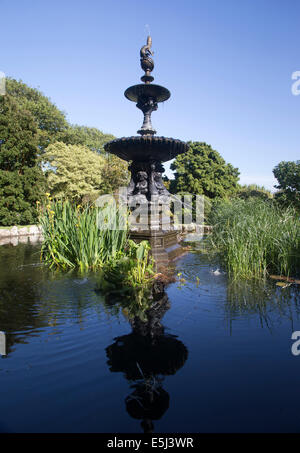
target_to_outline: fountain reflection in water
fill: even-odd
[[[188,351],[185,345],[173,335],[165,334],[161,319],[170,307],[170,301],[164,290],[164,285],[160,282],[156,282],[153,287],[152,296],[147,309],[139,315],[128,319],[133,330],[130,334],[117,337],[112,345],[106,347],[107,362],[111,372],[122,372],[130,383],[131,393],[125,398],[126,410],[130,416],[141,421],[141,426],[144,432],[154,432],[153,420],[158,420],[165,414],[169,407],[170,396],[163,387],[164,377],[170,375],[174,375],[186,362],[188,355]]]

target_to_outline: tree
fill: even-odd
[[[29,111],[19,108],[17,104],[10,95],[0,96],[0,224],[4,226],[13,225],[31,224],[36,222],[37,218],[36,202],[42,199],[45,187],[45,180],[41,168],[37,165],[38,153],[38,148],[37,144],[38,136],[36,123]]]
[[[125,187],[129,184],[130,176],[128,169],[128,163],[123,160],[112,154],[107,153],[104,157],[105,164],[103,168],[102,175],[103,184],[101,194],[112,193],[116,191],[121,187]]]
[[[43,157],[45,161],[49,164],[46,173],[48,185],[52,196],[58,198],[66,198],[80,203],[84,198],[87,202],[95,199],[99,194],[110,193],[120,186],[127,183],[128,173],[126,163],[114,156],[107,156],[100,155],[81,145],[67,145],[61,142],[56,142],[48,147]]]
[[[237,185],[239,177],[239,171],[230,164],[227,164],[218,152],[212,149],[211,146],[203,142],[189,142],[190,148],[186,153],[177,156],[175,160],[171,165],[171,169],[175,171],[175,179],[171,181],[171,186],[170,188],[173,193],[182,193],[203,194],[211,199],[219,197],[223,198],[232,194],[237,190]]]
[[[104,153],[104,144],[116,138],[110,134],[105,134],[99,130],[100,129],[84,126],[74,125],[70,125],[66,130],[61,133],[59,141],[61,141],[67,144],[78,145],[82,145],[88,147],[92,151],[99,153]]]
[[[68,145],[72,145],[86,148],[83,152],[85,154],[87,149],[95,153],[90,158],[90,162],[96,162],[95,173],[99,168],[99,162],[102,161],[101,184],[99,187],[99,174],[92,175],[92,169],[86,160],[81,162],[83,166],[81,176],[80,172],[76,175],[77,181],[82,177],[82,183],[77,185],[80,188],[76,196],[76,186],[65,195],[68,199],[81,198],[86,191],[93,188],[91,193],[95,194],[95,187],[102,193],[108,193],[123,185],[127,185],[128,181],[128,177],[127,164],[116,156],[108,155],[104,152],[104,144],[109,141],[115,138],[112,134],[105,134],[98,129],[85,126],[71,125],[67,121],[65,113],[57,108],[57,107],[51,100],[38,90],[30,87],[21,81],[8,78],[6,85],[7,92],[14,100],[19,109],[26,110],[35,122],[36,140],[33,146],[38,146],[38,153],[45,169],[45,158],[44,154],[50,145],[54,145],[58,142]],[[65,183],[69,191],[71,182],[67,184],[66,180],[72,181],[72,177],[68,172],[68,166],[64,159],[60,153],[58,173],[48,174],[48,181],[54,184],[55,179],[55,186],[62,197],[62,188]],[[88,173],[91,185],[84,186],[87,178]],[[102,155],[103,159],[97,159],[97,153]],[[61,176],[60,189],[58,189],[58,181]],[[78,148],[69,148],[73,151]],[[63,148],[59,147],[61,153]],[[49,160],[49,153],[46,160]],[[80,151],[76,155],[81,155]],[[51,151],[56,148],[51,148]]]
[[[100,192],[102,185],[101,173],[104,166],[104,158],[83,146],[77,145],[67,145],[61,142],[57,142],[49,145],[43,157],[44,161],[50,164],[46,173],[47,180],[51,195],[57,198],[66,198],[73,201],[80,202],[84,196],[97,194]]]
[[[17,81],[8,77],[6,84],[6,90],[15,100],[20,107],[29,111],[33,116],[36,121],[38,129],[38,143],[41,155],[49,145],[58,141],[73,145],[82,145],[87,147],[91,150],[97,152],[103,152],[103,145],[107,142],[116,138],[110,134],[105,134],[98,129],[89,127],[69,124],[66,118],[66,114],[57,107],[51,100],[38,90],[27,85],[21,81]]]
[[[268,190],[265,187],[254,184],[249,184],[251,185],[242,185],[238,187],[238,190],[236,194],[238,198],[246,199],[253,198],[259,198],[263,200],[266,200],[274,198],[273,197],[272,193]]]
[[[292,161],[282,161],[273,169],[273,173],[275,177],[278,181],[278,185],[274,187],[280,190],[275,194],[275,199],[284,205],[288,205],[291,204],[300,210],[300,160],[294,162]]]
[[[168,191],[170,190],[170,186],[171,182],[167,175],[164,175],[162,178],[164,186],[165,186]]]
[[[49,144],[59,140],[61,136],[69,127],[65,113],[58,109],[55,104],[51,102],[51,100],[38,90],[30,87],[21,81],[17,81],[7,77],[6,84],[6,91],[13,98],[20,108],[28,110],[32,115],[36,122],[38,129],[38,135],[37,139],[41,154]]]

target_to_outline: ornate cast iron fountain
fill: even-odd
[[[143,83],[129,87],[124,94],[126,98],[135,103],[144,115],[143,124],[137,132],[140,136],[125,137],[111,141],[105,145],[105,150],[116,155],[122,159],[130,162],[131,180],[127,190],[127,199],[129,206],[134,207],[138,205],[147,205],[148,212],[147,219],[142,221],[138,228],[131,231],[131,237],[138,241],[145,239],[149,240],[152,248],[152,253],[157,262],[166,262],[180,254],[182,250],[177,241],[177,232],[171,222],[164,214],[170,203],[171,196],[163,183],[162,176],[164,169],[162,163],[172,159],[188,150],[188,144],[176,139],[157,136],[151,122],[151,115],[158,107],[158,103],[168,100],[170,96],[169,90],[164,87],[152,83],[154,78],[151,74],[154,68],[152,45],[152,39],[148,35],[147,44],[140,49],[140,64],[145,73],[141,78]],[[153,213],[155,209],[159,216],[159,220],[154,220]]]

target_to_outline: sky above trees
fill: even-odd
[[[159,134],[185,140],[204,141],[220,152],[223,158],[241,171],[241,183],[256,183],[271,188],[276,182],[271,171],[279,162],[299,159],[300,129],[300,97],[292,94],[292,73],[300,70],[299,43],[300,0],[190,0],[182,1],[172,0],[144,2],[135,0],[87,1],[68,0],[47,2],[35,0],[0,0],[1,30],[1,47],[0,72],[40,89],[65,111],[70,122],[98,128],[117,137],[135,135],[142,122],[141,112],[122,95],[127,87],[140,82],[139,49],[145,42],[149,24],[153,42],[155,67],[153,73],[156,82],[171,90],[171,98],[153,114],[153,125]]]

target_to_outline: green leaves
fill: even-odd
[[[49,199],[48,204],[41,208],[40,221],[43,231],[44,240],[42,244],[41,255],[42,259],[51,267],[72,268],[79,268],[82,272],[91,269],[99,269],[107,262],[115,259],[125,249],[127,237],[127,230],[121,230],[99,229],[97,220],[98,214],[98,209],[94,206],[77,207],[66,201],[52,201]],[[109,205],[102,209],[106,210],[106,215],[113,217],[116,213],[116,209],[114,205]]]
[[[35,223],[37,220],[36,202],[42,199],[45,188],[45,179],[41,170],[37,163],[37,156],[38,152],[37,141],[37,129],[33,118],[30,112],[20,108],[10,95],[0,96],[0,225],[7,226],[16,224],[18,225]]]
[[[217,151],[213,150],[210,145],[200,142],[190,142],[190,147],[187,153],[179,155],[171,165],[171,169],[175,171],[175,180],[172,180],[170,188],[173,193],[182,193],[203,194],[210,198],[214,198],[218,197],[223,198],[236,192],[239,173],[238,169],[233,167],[231,164],[227,164]]]
[[[65,113],[59,110],[51,100],[45,96],[38,90],[30,87],[21,81],[17,81],[9,78],[6,81],[6,88],[7,92],[15,101],[20,108],[29,112],[34,119],[37,129],[37,143],[41,152],[43,152],[48,145],[58,140],[58,138],[69,126],[65,116]]]
[[[127,164],[114,156],[109,158],[101,154],[95,153],[85,146],[79,145],[67,145],[61,142],[57,142],[49,146],[43,156],[44,166],[51,165],[46,173],[48,185],[52,196],[58,198],[64,198],[78,203],[84,201],[95,201],[97,197],[101,194],[111,193],[120,186],[127,185],[128,176]]]
[[[271,192],[263,187],[255,184],[251,184],[249,185],[245,185],[239,186],[238,192],[236,194],[237,197],[243,199],[255,198],[259,198],[263,200],[267,200],[273,198],[273,196]]]
[[[299,272],[300,264],[300,224],[299,217],[294,209],[280,209],[274,202],[251,198],[247,200],[221,201],[214,204],[210,216],[210,221],[213,226],[212,234],[208,238],[211,247],[218,252],[229,274],[236,278],[262,278],[272,272],[280,275],[289,276]]]
[[[149,249],[149,245],[147,241],[142,241],[138,246],[136,250],[136,257],[138,261],[142,261],[142,260],[145,256]]]
[[[105,263],[101,270],[98,283],[99,290],[106,296],[120,301],[122,308],[127,308],[127,314],[129,317],[141,314],[143,310],[148,304],[151,291],[151,286],[153,282],[153,260],[149,257],[150,247],[148,241],[143,241],[138,245],[133,240],[128,240],[124,251],[121,251]]]
[[[58,142],[49,146],[43,156],[44,163],[48,163],[52,166],[53,170],[48,170],[46,174],[49,188],[52,196],[59,198],[65,198],[79,203],[85,195],[94,196],[99,195],[102,185],[102,179],[101,174],[106,160],[101,156],[91,151],[87,147],[76,145],[67,145],[61,142]]]
[[[127,186],[129,179],[127,163],[115,156],[107,156],[103,149],[104,144],[115,137],[110,134],[105,134],[96,128],[69,124],[63,111],[59,110],[55,104],[39,90],[30,87],[21,81],[8,78],[6,82],[7,96],[1,96],[0,111],[0,169],[6,171],[17,171],[19,175],[23,175],[23,167],[37,167],[37,158],[45,164],[50,161],[56,170],[46,165],[48,183],[51,191],[54,196],[66,198],[70,200],[90,202],[95,200],[99,194],[111,193],[121,186]],[[23,222],[19,214],[20,208],[17,203],[10,205],[9,209],[16,210],[16,215],[8,215],[8,208],[3,210],[1,223],[5,225],[9,222],[15,221]],[[45,189],[46,179],[42,180],[43,172],[38,175],[39,184],[32,183],[36,188],[30,191],[30,205],[34,198],[40,199],[38,193]],[[20,199],[28,200],[20,187],[19,191]],[[26,216],[34,221],[36,216],[32,207],[31,214]]]
[[[287,205],[292,204],[300,212],[300,161],[293,162],[291,161],[282,161],[274,168],[273,172],[275,177],[278,181],[278,185],[274,187],[280,190],[275,194],[275,198],[279,203],[283,205]]]
[[[92,151],[99,154],[104,152],[104,144],[116,138],[110,134],[105,134],[98,129],[90,127],[75,125],[69,125],[67,129],[66,129],[57,137],[57,141],[61,141],[67,144],[72,145],[80,145],[84,146],[88,148]]]

